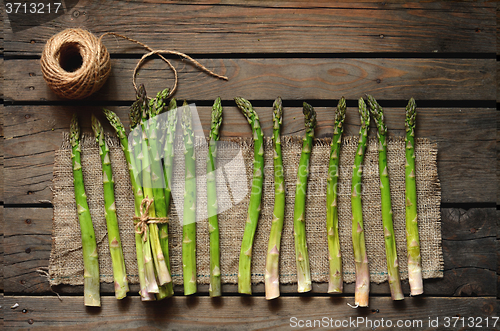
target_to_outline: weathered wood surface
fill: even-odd
[[[330,321],[363,318],[364,323],[347,325],[336,328],[334,323],[331,328],[346,330],[365,330],[373,328],[366,325],[368,319],[372,321],[384,319],[393,323],[392,327],[382,326],[376,327],[377,330],[413,329],[418,330],[427,330],[444,329],[445,317],[489,317],[490,324],[487,329],[485,320],[481,326],[486,330],[492,330],[491,317],[496,316],[496,300],[492,298],[413,298],[403,303],[393,303],[389,298],[371,297],[370,308],[354,310],[346,304],[352,302],[352,298],[341,297],[332,299],[324,297],[309,298],[285,297],[269,302],[262,297],[226,297],[216,300],[207,297],[175,298],[152,304],[143,304],[137,298],[124,300],[120,302],[111,297],[102,298],[102,308],[87,309],[83,306],[82,297],[63,297],[61,302],[55,297],[5,297],[5,305],[9,306],[17,302],[20,306],[16,309],[5,310],[5,329],[30,330],[66,330],[70,327],[76,327],[80,330],[129,330],[133,329],[150,330],[156,329],[193,330],[217,329],[232,330],[254,330],[259,329],[288,330],[299,320],[320,320],[325,317]],[[407,319],[422,323],[395,328],[397,321]],[[439,327],[435,328],[429,325],[429,319],[439,319]]]
[[[4,292],[4,235],[3,231],[4,217],[4,206],[0,206],[0,292]]]
[[[442,201],[458,203],[465,202],[494,202],[496,198],[496,168],[491,166],[496,162],[496,121],[497,111],[493,109],[421,108],[418,115],[417,136],[429,138],[438,144],[438,170],[442,188]],[[70,119],[74,110],[78,110],[84,129],[90,131],[90,112],[100,113],[100,107],[48,106],[5,106],[5,175],[12,179],[5,183],[6,204],[35,203],[51,200],[52,194],[50,190],[55,150],[60,146],[63,132],[68,130]],[[231,101],[227,101],[230,105],[224,108],[224,123],[221,133],[223,137],[251,136],[249,125]],[[304,131],[302,109],[294,107],[287,108],[285,102],[283,135],[299,135]],[[333,107],[317,107],[318,117],[318,127],[316,131],[318,137],[332,136]],[[390,134],[404,135],[404,109],[386,108],[386,119]],[[349,108],[346,120],[346,135],[357,135],[359,128],[359,119],[356,108]],[[262,122],[265,135],[269,136],[272,131],[271,101],[268,108],[256,107]],[[197,107],[201,122],[205,130],[209,129],[210,114],[209,107]],[[126,123],[128,107],[112,107]],[[110,126],[106,125],[107,131],[112,132]]]
[[[4,159],[3,150],[4,152],[3,145],[3,137],[4,139],[3,128],[4,124],[3,119],[3,105],[0,105],[2,109],[0,113],[0,203],[4,203],[4,166],[3,157]],[[4,240],[3,234],[4,218],[3,216],[4,206],[0,204],[0,291],[3,291],[4,287],[3,286],[3,275],[4,277],[3,270],[4,263],[3,257],[4,251],[3,238]],[[1,71],[1,65],[0,68]]]
[[[4,200],[4,169],[3,171],[4,165],[4,111],[3,113],[4,108],[3,104],[0,104],[1,109],[0,114],[0,201],[3,202]],[[0,59],[0,71],[2,68],[2,63],[3,63],[2,59]],[[2,86],[0,86],[0,91],[2,88]]]
[[[0,55],[0,80],[2,83],[2,85],[0,87],[0,99],[4,100],[4,66],[3,49],[2,52]]]
[[[210,76],[184,61],[172,60],[179,73],[179,86],[175,96],[179,98],[195,100],[212,100],[219,96],[223,99],[231,99],[239,95],[252,100],[272,100],[279,95],[285,100],[330,99],[337,99],[343,96],[349,99],[357,99],[366,93],[374,95],[377,99],[404,100],[413,97],[417,100],[496,100],[496,59],[439,59],[335,58],[294,59],[289,58],[227,59],[200,59],[201,63],[214,72],[228,76],[229,82]],[[42,76],[39,60],[31,59],[16,60],[10,59],[5,62],[9,69],[5,74],[4,94],[7,101],[45,101],[62,100],[49,89]],[[135,92],[132,86],[132,75],[138,59],[112,59],[112,72],[107,82],[99,92],[92,96],[92,100],[121,101],[135,100]],[[153,93],[173,85],[173,74],[164,62],[158,59],[150,60],[141,67],[137,81],[145,84],[147,90]]]
[[[4,23],[4,15],[2,10],[2,15],[0,15],[0,33],[1,31],[0,40],[0,55],[3,55],[4,49],[4,36],[5,32]]]
[[[471,209],[467,211],[462,209],[442,208],[444,271],[444,278],[424,281],[425,295],[448,296],[496,296],[496,287],[491,285],[496,283],[497,253],[496,210],[492,208]],[[51,247],[52,215],[52,208],[6,208],[5,219],[11,226],[5,229],[5,292],[21,294],[46,294],[51,292],[47,280],[35,270],[48,266]],[[371,285],[371,293],[389,295],[389,289],[386,283]],[[59,286],[54,289],[61,293],[82,293],[82,287],[74,286]],[[314,284],[313,294],[326,294],[328,284]],[[110,294],[114,293],[112,284],[102,284],[101,292]],[[296,293],[296,285],[282,286],[282,293]],[[227,285],[222,288],[227,293],[237,293],[236,285]],[[345,284],[345,294],[354,294],[354,284]],[[263,295],[264,285],[257,285],[253,292],[257,295]],[[208,293],[208,286],[199,286],[200,293]],[[408,283],[404,282],[405,294],[409,293]],[[134,287],[131,291],[132,296],[137,292]],[[177,289],[182,293],[182,288]]]
[[[0,34],[0,80],[4,81],[0,97],[8,100],[0,130],[4,128],[5,142],[2,148],[0,131],[0,157],[5,152],[5,177],[9,179],[0,195],[0,200],[8,204],[5,209],[0,204],[0,229],[3,216],[9,226],[0,231],[0,264],[5,265],[0,296],[0,322],[13,329],[66,329],[71,326],[81,329],[127,329],[180,328],[270,329],[289,328],[289,317],[307,318],[363,316],[375,319],[423,319],[450,316],[500,316],[500,278],[500,211],[490,206],[499,202],[498,177],[500,173],[500,113],[490,105],[492,100],[500,100],[500,67],[492,54],[500,54],[500,4],[496,2],[384,2],[368,0],[362,3],[321,1],[241,1],[237,0],[189,1],[102,1],[79,0],[76,6],[57,18],[42,22],[43,18],[25,18],[25,30],[13,31],[7,16],[0,15],[0,27],[5,26],[5,41]],[[172,60],[180,74],[180,87],[175,97],[196,100],[206,106],[197,108],[206,131],[209,123],[208,102],[220,94],[226,104],[223,137],[250,136],[249,126],[230,100],[236,95],[260,101],[257,108],[267,136],[271,133],[271,103],[278,94],[297,107],[300,100],[316,101],[326,107],[324,100],[332,100],[331,108],[317,107],[319,123],[318,136],[325,137],[332,134],[332,111],[336,100],[343,94],[352,102],[366,92],[382,100],[404,100],[412,96],[430,106],[430,100],[440,100],[436,108],[419,108],[417,135],[430,138],[438,144],[438,169],[442,187],[442,224],[445,279],[426,280],[424,298],[407,298],[403,304],[390,302],[387,283],[371,285],[371,306],[369,310],[353,310],[345,304],[352,301],[353,284],[345,286],[346,297],[328,298],[325,284],[314,284],[311,297],[295,298],[296,285],[282,286],[283,297],[270,303],[265,302],[263,284],[254,287],[255,297],[234,297],[236,285],[225,286],[223,290],[231,296],[211,301],[206,287],[200,287],[201,296],[192,298],[177,296],[172,300],[144,306],[136,295],[121,302],[114,300],[112,284],[102,284],[103,308],[99,310],[85,309],[82,302],[82,287],[56,287],[57,292],[66,295],[60,303],[36,269],[47,266],[51,247],[51,184],[54,155],[74,109],[80,114],[85,130],[89,131],[89,112],[100,113],[100,104],[126,105],[134,98],[131,82],[132,70],[144,50],[124,40],[107,37],[104,41],[113,58],[113,74],[105,87],[88,101],[89,107],[74,106],[79,102],[62,106],[44,83],[37,58],[49,37],[67,27],[83,27],[97,34],[113,31],[135,38],[155,48],[167,48],[192,54],[211,69],[230,76],[228,83],[210,77],[185,62]],[[159,59],[145,63],[138,78],[151,92],[172,84],[172,74]],[[285,108],[285,135],[301,134],[303,129],[301,108]],[[385,109],[390,134],[403,135],[403,107]],[[359,121],[355,108],[349,108],[345,134],[357,135]],[[479,100],[478,108],[460,108],[459,100]],[[128,106],[110,106],[125,120]],[[403,282],[404,292],[408,293],[408,282]],[[21,307],[9,309],[17,301]],[[443,298],[449,296],[460,296],[468,298]]]
[[[14,33],[10,28],[5,31],[5,49],[8,54],[40,54],[47,39],[65,28],[76,27],[88,29],[97,35],[111,31],[132,37],[156,49],[173,49],[189,53],[307,53],[372,52],[408,52],[431,53],[454,52],[495,53],[496,5],[490,2],[415,2],[411,3],[395,2],[366,1],[361,3],[321,1],[312,2],[302,1],[272,1],[264,3],[260,1],[212,1],[208,3],[199,1],[153,1],[149,5],[139,1],[81,1],[66,13],[48,22],[39,17],[27,16],[22,25],[25,30]],[[112,53],[144,52],[127,41],[116,41],[111,37],[106,37],[105,44]]]

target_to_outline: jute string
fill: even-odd
[[[153,224],[168,223],[168,217],[155,217],[149,216],[149,210],[151,206],[155,199],[144,198],[141,202],[140,209],[140,217],[134,216],[133,218],[135,225],[135,233],[143,235],[143,241],[146,241],[148,233],[147,232],[148,224]]]
[[[47,42],[41,56],[41,67],[44,79],[50,88],[59,96],[69,99],[82,99],[89,96],[101,88],[107,80],[111,71],[110,56],[102,41],[105,36],[110,35],[121,38],[137,44],[150,52],[143,55],[135,67],[132,80],[134,87],[137,91],[136,78],[137,72],[146,59],[155,54],[165,61],[174,74],[174,82],[170,91],[169,96],[176,91],[178,84],[178,74],[174,66],[162,54],[171,54],[180,56],[188,60],[198,68],[219,79],[229,80],[226,76],[216,74],[186,54],[170,50],[155,50],[147,45],[136,40],[120,34],[112,32],[105,33],[98,38],[88,31],[81,29],[67,29],[50,38]],[[65,64],[69,61],[77,59],[79,54],[82,64],[73,71],[67,69]]]

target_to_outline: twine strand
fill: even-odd
[[[101,88],[109,76],[111,69],[109,53],[102,41],[105,36],[110,35],[124,39],[137,44],[148,51],[138,62],[134,70],[132,82],[135,90],[137,91],[136,76],[140,67],[147,58],[156,54],[167,64],[174,74],[174,81],[169,93],[169,97],[176,91],[178,84],[178,75],[177,71],[170,61],[164,57],[161,53],[177,55],[188,60],[199,69],[219,79],[228,80],[226,76],[217,74],[189,56],[180,52],[169,50],[155,50],[141,42],[126,36],[112,32],[103,33],[98,39],[88,31],[80,29],[67,29],[50,38],[47,42],[41,57],[41,64],[43,76],[49,87],[59,96],[70,99],[82,99],[89,96]],[[77,53],[81,56],[82,62],[80,67],[73,71],[68,71],[60,64],[68,54]]]
[[[147,236],[148,224],[161,224],[168,223],[168,217],[149,217],[149,210],[151,206],[154,201],[154,199],[146,197],[141,201],[140,210],[140,216],[134,216],[133,220],[135,224],[135,233],[139,234],[143,236],[143,241],[147,241]]]

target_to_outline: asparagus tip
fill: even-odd
[[[338,103],[337,108],[337,110],[335,116],[335,122],[339,125],[341,125],[345,119],[346,107],[346,99],[342,96]]]
[[[97,139],[103,132],[103,129],[101,124],[100,122],[94,114],[91,115],[92,129]]]
[[[253,117],[255,112],[254,112],[252,104],[247,100],[241,97],[235,97],[234,99],[238,107],[243,113],[247,119],[249,123],[252,121],[252,115]]]
[[[214,102],[212,109],[211,116],[211,138],[215,140],[218,140],[219,134],[219,130],[222,123],[222,111],[223,111],[221,103],[221,99],[222,98],[218,97],[217,98]]]
[[[385,134],[387,131],[387,129],[384,123],[384,114],[383,109],[373,96],[367,94],[366,96],[370,109],[370,111],[381,134]]]
[[[369,126],[370,122],[370,115],[368,109],[367,111],[367,106],[363,98],[361,97],[358,102],[362,128]]]
[[[74,113],[70,125],[70,141],[72,146],[74,146],[77,144],[80,137],[80,128],[78,122],[78,118],[76,114],[77,113]]]
[[[410,98],[408,105],[406,107],[406,125],[408,129],[408,127],[412,127],[415,125],[416,115],[416,104],[414,98]]]
[[[277,97],[273,104],[273,119],[274,129],[279,129],[282,123],[282,118],[283,112],[282,105],[282,101],[281,97]]]
[[[306,128],[310,130],[315,128],[317,122],[316,121],[316,113],[313,107],[309,104],[305,102],[303,102],[303,111],[305,124]]]

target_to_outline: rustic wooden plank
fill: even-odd
[[[497,103],[500,102],[500,80],[499,82],[500,76],[500,61],[497,61],[496,66],[497,71],[496,75],[496,79],[497,85],[496,83],[497,89],[496,87],[497,95]],[[496,55],[499,56],[500,56],[500,55]]]
[[[3,279],[4,281],[4,235],[3,231],[4,217],[4,206],[0,206],[0,292],[3,292],[4,288],[4,284]]]
[[[3,82],[4,80],[4,61],[3,54],[0,54],[0,80]],[[2,82],[2,86],[0,86],[0,99],[2,99],[3,101],[4,95],[3,93],[4,87]]]
[[[0,15],[0,29],[1,33],[0,38],[0,55],[3,55],[4,49],[4,36],[5,32],[4,23],[4,14],[2,10],[2,15]]]
[[[0,328],[2,328],[3,330],[4,324],[4,316],[3,309],[1,309],[0,312]],[[0,305],[3,307],[5,307],[4,300],[4,292],[0,293]]]
[[[362,59],[344,58],[306,58],[300,59],[286,58],[256,59],[200,59],[201,63],[211,70],[227,76],[229,81],[214,78],[202,72],[195,67],[179,60],[171,60],[179,73],[179,87],[175,97],[194,100],[212,100],[219,96],[226,100],[241,95],[250,99],[271,100],[280,95],[284,100],[323,99],[332,99],[344,96],[349,99],[356,99],[366,93],[371,94],[380,99],[408,99],[412,96],[418,100],[496,100],[496,59],[408,59],[366,58]],[[4,95],[6,100],[19,101],[61,100],[47,86],[42,76],[39,60],[33,59],[8,59],[5,64],[10,68],[5,73]],[[132,87],[132,74],[138,60],[121,58],[112,60],[112,72],[107,82],[99,92],[92,96],[92,100],[135,100],[135,93]],[[150,94],[172,85],[173,74],[162,60],[149,60],[139,71],[138,82],[144,82]]]
[[[497,298],[500,299],[500,267],[499,268],[498,266],[500,266],[500,211],[499,209],[497,209],[496,214],[497,218]]]
[[[497,215],[497,266],[500,266],[500,208],[499,210],[497,206],[496,217]],[[497,298],[500,299],[500,267],[497,267]]]
[[[3,204],[4,198],[4,167],[3,156],[4,158],[3,151],[3,137],[4,139],[3,128],[4,124],[3,119],[3,104],[2,107],[2,112],[0,112],[0,200]],[[4,288],[3,283],[4,274],[3,273],[3,256],[4,252],[3,241],[3,227],[4,223],[3,210],[3,205],[0,205],[0,291],[3,291]],[[0,62],[0,70],[2,69],[1,65],[3,62]],[[4,59],[0,59],[1,61]]]
[[[497,262],[496,247],[496,209],[477,209],[465,210],[444,208],[442,212],[444,268],[444,278],[424,281],[426,295],[449,296],[495,296],[497,292],[495,287]],[[48,282],[35,271],[48,266],[51,246],[52,216],[52,208],[6,208],[6,219],[11,226],[5,229],[5,293],[37,294],[50,293]],[[371,294],[389,295],[389,289],[386,283],[378,284],[371,283]],[[82,286],[58,286],[53,289],[60,293],[82,293]],[[314,284],[312,294],[326,294],[327,284]],[[296,294],[296,285],[282,285],[281,293]],[[110,294],[114,293],[113,285],[102,283],[101,292]],[[224,293],[237,293],[236,285],[223,285]],[[254,286],[253,292],[258,296],[264,294],[264,285]],[[354,294],[354,284],[345,284],[345,294]],[[199,293],[208,293],[208,286],[199,286]],[[406,280],[403,284],[405,293],[410,293]],[[182,288],[177,287],[177,293],[182,295]],[[137,292],[134,287],[131,291],[131,296]]]
[[[438,170],[442,188],[442,201],[458,203],[463,202],[494,202],[496,198],[496,169],[491,166],[496,161],[496,109],[421,108],[419,111],[417,135],[421,137],[427,137],[438,143]],[[100,107],[50,106],[5,106],[5,172],[7,177],[14,179],[5,183],[6,203],[37,203],[51,200],[52,196],[50,189],[53,169],[54,151],[61,145],[61,133],[68,130],[70,119],[74,110],[79,112],[84,130],[90,131],[90,112],[99,113]],[[248,124],[236,108],[233,101],[224,101],[224,123],[221,133],[223,137],[245,136],[249,137],[251,133]],[[300,108],[285,106],[283,131],[285,135],[300,135],[303,131],[303,116]],[[332,107],[317,107],[318,117],[317,137],[331,136],[333,121]],[[404,112],[400,109],[386,108],[386,119],[390,134],[403,135]],[[346,120],[346,135],[357,135],[359,128],[359,119],[356,108],[349,108]],[[272,131],[272,120],[270,108],[257,107],[262,123],[265,135],[269,136]],[[205,130],[209,129],[210,117],[209,107],[197,107],[201,122]],[[128,107],[111,107],[124,121],[128,116]],[[106,124],[106,130],[112,132],[110,127]],[[371,134],[375,135],[375,130],[371,130]]]
[[[500,3],[496,2],[497,7],[496,8],[496,33],[497,31],[496,38],[496,52],[498,56],[500,53]]]
[[[323,297],[307,298],[283,297],[269,303],[263,297],[255,298],[224,297],[216,300],[206,297],[177,297],[145,306],[138,298],[128,299],[118,302],[112,297],[102,297],[102,308],[89,309],[84,307],[81,297],[63,297],[61,302],[55,297],[15,297],[5,296],[6,305],[10,305],[17,301],[21,307],[17,309],[6,309],[5,314],[5,329],[40,329],[61,330],[76,326],[80,330],[163,329],[188,330],[220,329],[229,330],[253,330],[260,329],[287,330],[293,327],[299,327],[298,320],[316,322],[316,327],[327,327],[335,328],[335,321],[346,321],[342,329],[361,330],[372,328],[367,320],[372,322],[385,320],[386,324],[377,326],[376,330],[394,330],[398,320],[408,320],[406,329],[430,330],[444,329],[445,317],[461,316],[466,317],[489,317],[489,323],[496,314],[496,299],[489,298],[414,298],[402,304],[395,304],[388,298],[371,298],[370,308],[354,310],[346,304],[353,302],[352,298],[341,297],[334,299]],[[434,320],[438,318],[438,327],[429,324],[429,319]],[[354,324],[348,320],[362,319],[364,323]],[[489,330],[494,329],[491,324],[487,327],[484,319],[482,327]],[[330,318],[333,324],[324,325],[320,323],[323,318],[330,323]],[[386,326],[391,320],[391,327]]]
[[[411,3],[371,1],[338,3],[325,0],[312,3],[305,1],[274,1],[263,3],[259,1],[216,1],[206,2],[168,1],[154,1],[154,6],[137,1],[129,1],[125,4],[119,1],[92,2],[88,0],[79,2],[76,6],[63,15],[49,21],[34,15],[26,15],[21,25],[22,31],[5,30],[5,48],[8,53],[19,54],[40,54],[43,46],[48,38],[66,28],[85,28],[98,35],[111,31],[129,36],[158,49],[173,49],[189,53],[274,53],[405,52],[468,52],[495,53],[496,5],[486,2],[449,3],[445,2],[415,2]],[[109,37],[104,42],[111,52],[144,53],[127,41],[117,41]],[[113,12],[113,20],[108,16]]]
[[[4,132],[3,128],[4,124],[3,113],[3,104],[2,106],[2,110],[0,113],[0,201],[3,202],[4,200],[4,169],[3,171],[4,165]],[[3,63],[0,58],[0,70],[2,69],[1,64]]]

